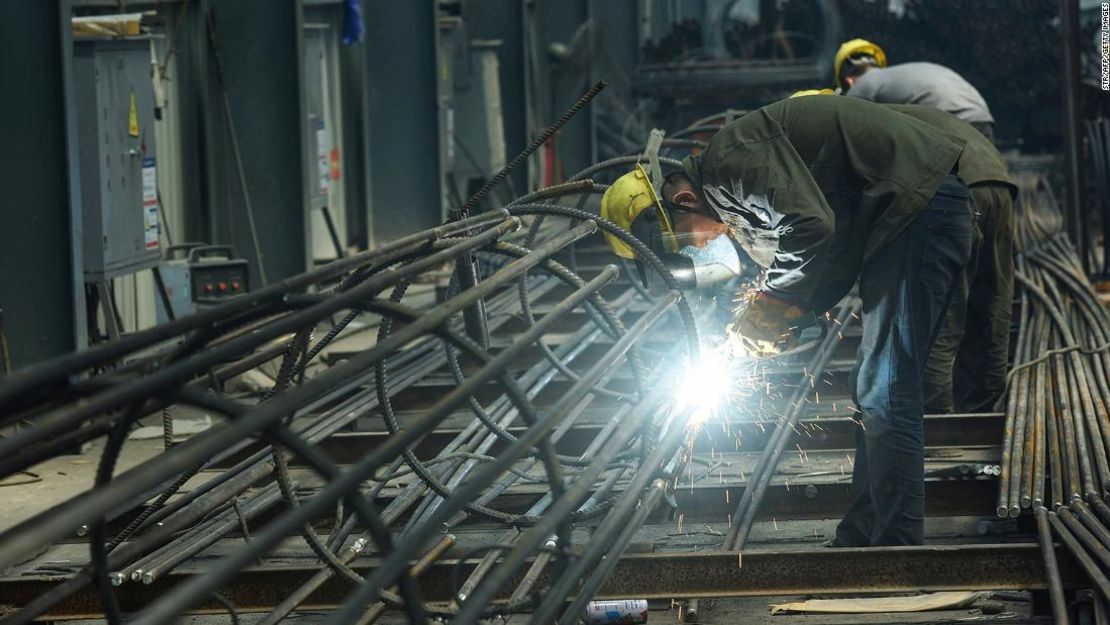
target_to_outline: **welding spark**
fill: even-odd
[[[675,399],[675,408],[688,414],[688,424],[692,427],[701,427],[725,401],[732,386],[732,381],[724,355],[719,351],[710,351],[703,352],[701,361],[688,367],[680,377]]]
[[[704,349],[698,362],[687,365],[680,375],[676,387],[675,408],[688,415],[687,422],[689,426],[696,428],[704,424],[719,410],[728,404],[754,396],[755,381],[754,362],[746,359],[739,359],[732,356],[726,348]],[[727,435],[729,429],[728,423],[723,423]]]

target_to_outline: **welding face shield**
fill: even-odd
[[[683,284],[691,284],[691,288],[703,288],[724,283],[742,274],[743,266],[740,256],[728,236],[721,235],[708,241],[703,246],[691,245],[683,245],[676,256],[681,259],[682,267],[671,268],[671,273]]]
[[[617,179],[602,197],[600,215],[627,231],[646,245],[662,262],[681,288],[688,289],[703,287],[721,282],[737,275],[740,271],[732,269],[740,262],[720,262],[728,255],[719,244],[714,246],[715,254],[706,254],[693,245],[683,245],[681,241],[684,237],[676,234],[671,212],[665,208],[644,167],[637,164],[634,170]],[[618,256],[635,261],[641,280],[646,288],[651,288],[652,274],[633,248],[618,237],[606,232],[605,237],[610,247]],[[725,237],[717,237],[725,245],[732,246]]]
[[[743,274],[745,266],[726,227],[716,214],[697,211],[664,199],[664,208],[675,227],[677,240],[680,246],[678,254],[682,257],[685,264],[681,271],[694,274],[692,279],[698,288],[711,286],[725,282]]]

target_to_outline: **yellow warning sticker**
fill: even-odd
[[[128,126],[128,134],[132,137],[139,137],[139,127],[137,113],[136,101],[134,91],[130,95],[130,106]]]

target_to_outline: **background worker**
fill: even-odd
[[[985,100],[975,87],[954,71],[942,65],[926,62],[917,62],[888,66],[885,52],[878,45],[863,39],[854,39],[841,44],[835,58],[835,79],[842,93],[862,99],[889,104],[918,104],[943,110],[970,124],[994,143],[994,119]]]
[[[926,367],[925,408],[928,413],[973,413],[990,411],[1005,392],[1013,295],[1013,203],[1019,191],[1009,176],[1005,162],[996,148],[969,125],[942,111],[930,107],[913,105],[889,105],[893,109],[963,138],[967,144],[958,164],[958,175],[968,185],[981,238],[965,273],[958,280],[946,320],[935,341]]]
[[[840,300],[858,280],[862,302],[863,334],[856,391],[862,419],[853,474],[854,504],[838,528],[834,546],[911,545],[923,543],[924,469],[922,380],[926,358],[958,274],[964,270],[971,253],[973,224],[966,186],[952,173],[965,144],[960,138],[881,106],[850,98],[799,98],[768,105],[722,128],[702,154],[686,159],[683,172],[669,176],[661,191],[671,215],[687,213],[721,222],[755,262],[766,268],[765,282],[732,326],[733,340],[754,356],[777,353],[795,324],[808,314],[823,312]],[[603,217],[609,209],[606,196],[601,204]],[[697,228],[697,221],[679,222]]]
[[[959,177],[968,185],[976,215],[977,236],[972,259],[965,274],[958,280],[946,319],[933,345],[926,368],[925,389],[925,411],[931,414],[988,412],[1005,392],[1013,293],[1013,203],[1018,189],[1009,176],[1005,162],[998,150],[970,125],[939,109],[916,105],[885,105],[890,108],[962,137],[967,142],[957,167]],[[792,97],[833,94],[831,89],[797,91]]]

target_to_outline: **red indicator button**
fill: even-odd
[[[220,282],[218,285],[218,290],[222,292],[227,290],[228,286],[226,282]]]

